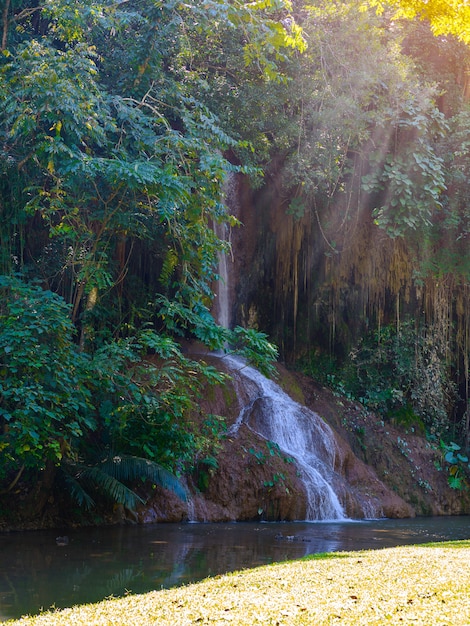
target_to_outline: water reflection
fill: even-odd
[[[66,532],[40,531],[0,534],[0,621],[54,606],[61,607],[100,600],[111,595],[120,595],[176,586],[217,574],[305,556],[313,553],[388,547],[413,543],[470,538],[470,517],[453,517],[449,518],[422,518],[411,520],[385,520],[354,522],[333,522],[262,524],[251,523],[215,524],[165,524],[146,526],[71,530]],[[68,536],[68,545],[56,545],[57,534]]]

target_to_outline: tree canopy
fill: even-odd
[[[54,474],[56,465],[70,461],[91,462],[90,446],[106,446],[149,458],[178,473],[206,443],[187,420],[203,381],[221,381],[214,369],[184,358],[177,338],[198,338],[211,350],[230,344],[267,368],[277,349],[260,333],[220,328],[210,314],[213,284],[217,277],[217,253],[228,245],[215,236],[214,223],[235,223],[224,204],[223,187],[227,175],[244,169],[229,162],[224,153],[242,143],[224,130],[203,99],[206,68],[196,52],[205,40],[208,54],[223,55],[225,39],[231,36],[243,70],[261,81],[278,80],[288,51],[305,47],[300,31],[293,21],[287,31],[279,21],[292,7],[283,1],[227,5],[223,3],[156,3],[144,0],[136,3],[45,1],[25,1],[4,3],[0,75],[1,145],[1,270],[4,276],[0,314],[3,352],[0,427],[3,454],[0,475],[8,492],[26,467]],[[137,363],[147,354],[152,354],[159,364]]]
[[[367,0],[367,6],[376,7],[379,12],[383,12],[386,7],[390,7],[394,10],[393,18],[398,20],[402,18],[412,20],[416,18],[427,21],[430,25],[433,33],[437,36],[444,35],[453,35],[467,44],[470,44],[470,7],[467,3],[460,0],[380,0]]]

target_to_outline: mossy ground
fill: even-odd
[[[365,626],[384,624],[417,624],[425,626],[462,626],[470,624],[470,541],[420,546],[412,546],[372,551],[340,553],[272,565],[216,577],[184,587],[115,599],[8,622],[8,626],[105,625],[145,626],[149,624],[179,626],[212,624],[293,626],[302,625],[350,624]]]

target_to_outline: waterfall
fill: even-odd
[[[217,256],[219,281],[218,279],[215,292],[216,297],[214,303],[214,315],[216,320],[219,325],[225,328],[231,328],[232,323],[231,304],[231,284],[230,277],[232,269],[229,262],[233,261],[233,256],[229,256],[230,253],[220,251]],[[236,217],[239,213],[238,196],[238,180],[236,174],[229,173],[224,184],[225,203],[230,214]],[[231,246],[231,226],[227,223],[214,223],[214,232],[221,241],[228,242]]]
[[[330,484],[334,475],[336,445],[333,433],[327,424],[314,412],[294,401],[276,384],[235,356],[225,356],[224,361],[230,369],[236,383],[237,377],[244,388],[245,394],[238,394],[243,398],[248,389],[249,400],[241,410],[235,423],[228,432],[233,435],[243,423],[258,435],[277,444],[284,453],[295,459],[307,493],[307,505],[306,520],[345,519],[345,514],[337,496]],[[219,265],[218,273],[220,278],[217,285],[216,318],[219,324],[227,328],[231,326],[230,289],[230,271],[226,254],[220,253],[218,261]],[[226,184],[226,203],[234,214],[238,214],[237,197],[237,180],[235,176],[228,176]],[[228,230],[226,225],[214,224],[215,232],[220,239],[228,241]]]
[[[218,271],[219,279],[217,283],[216,294],[216,318],[219,325],[225,328],[230,328],[230,312],[229,281],[228,279],[229,273],[227,253],[220,251],[218,253]],[[215,224],[214,231],[218,238],[223,241],[228,241],[228,228],[226,224]]]
[[[224,360],[236,380],[244,385],[245,394],[248,390],[249,399],[242,408],[236,421],[227,434],[235,435],[242,423],[260,436],[277,444],[283,452],[295,459],[307,494],[306,520],[335,520],[347,518],[335,492],[331,486],[334,471],[336,448],[334,436],[329,426],[313,411],[293,400],[274,382],[268,379],[237,357],[227,356]]]

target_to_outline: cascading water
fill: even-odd
[[[284,453],[295,459],[305,486],[307,497],[306,520],[345,519],[345,514],[337,496],[330,484],[333,476],[336,450],[336,443],[331,429],[317,414],[294,401],[275,383],[265,377],[255,369],[246,365],[242,360],[232,356],[224,356],[224,362],[231,370],[234,376],[244,386],[244,395],[249,389],[249,400],[241,410],[237,420],[228,433],[234,435],[242,423],[263,438],[277,444]],[[217,289],[216,317],[219,324],[225,327],[230,326],[230,296],[229,271],[226,254],[220,254],[219,259],[219,283]],[[237,213],[237,184],[234,176],[229,176],[226,185],[227,204]],[[225,226],[215,225],[215,232],[221,239],[226,240]]]
[[[248,390],[249,398],[228,434],[235,435],[242,423],[260,436],[277,444],[283,452],[295,459],[305,487],[307,496],[306,520],[318,520],[345,519],[345,514],[336,494],[331,486],[334,470],[336,447],[334,436],[330,428],[316,413],[294,401],[274,382],[268,379],[255,369],[246,365],[240,358],[226,355],[223,359],[236,379],[243,384],[245,394]]]
[[[218,268],[219,280],[217,284],[216,295],[216,316],[218,324],[228,329],[230,325],[229,288],[228,279],[229,275],[227,254],[223,252],[218,252]],[[227,241],[227,234],[228,228],[226,224],[215,224],[214,231],[218,238],[223,241]]]
[[[219,279],[215,288],[214,313],[218,323],[225,328],[230,328],[231,324],[230,279],[231,271],[230,262],[234,259],[226,252],[220,251],[217,256],[218,270]],[[237,216],[239,210],[238,203],[238,184],[236,174],[229,174],[224,185],[224,189],[226,204],[231,215]],[[214,232],[220,240],[231,244],[231,228],[228,223],[216,223],[214,225]]]

